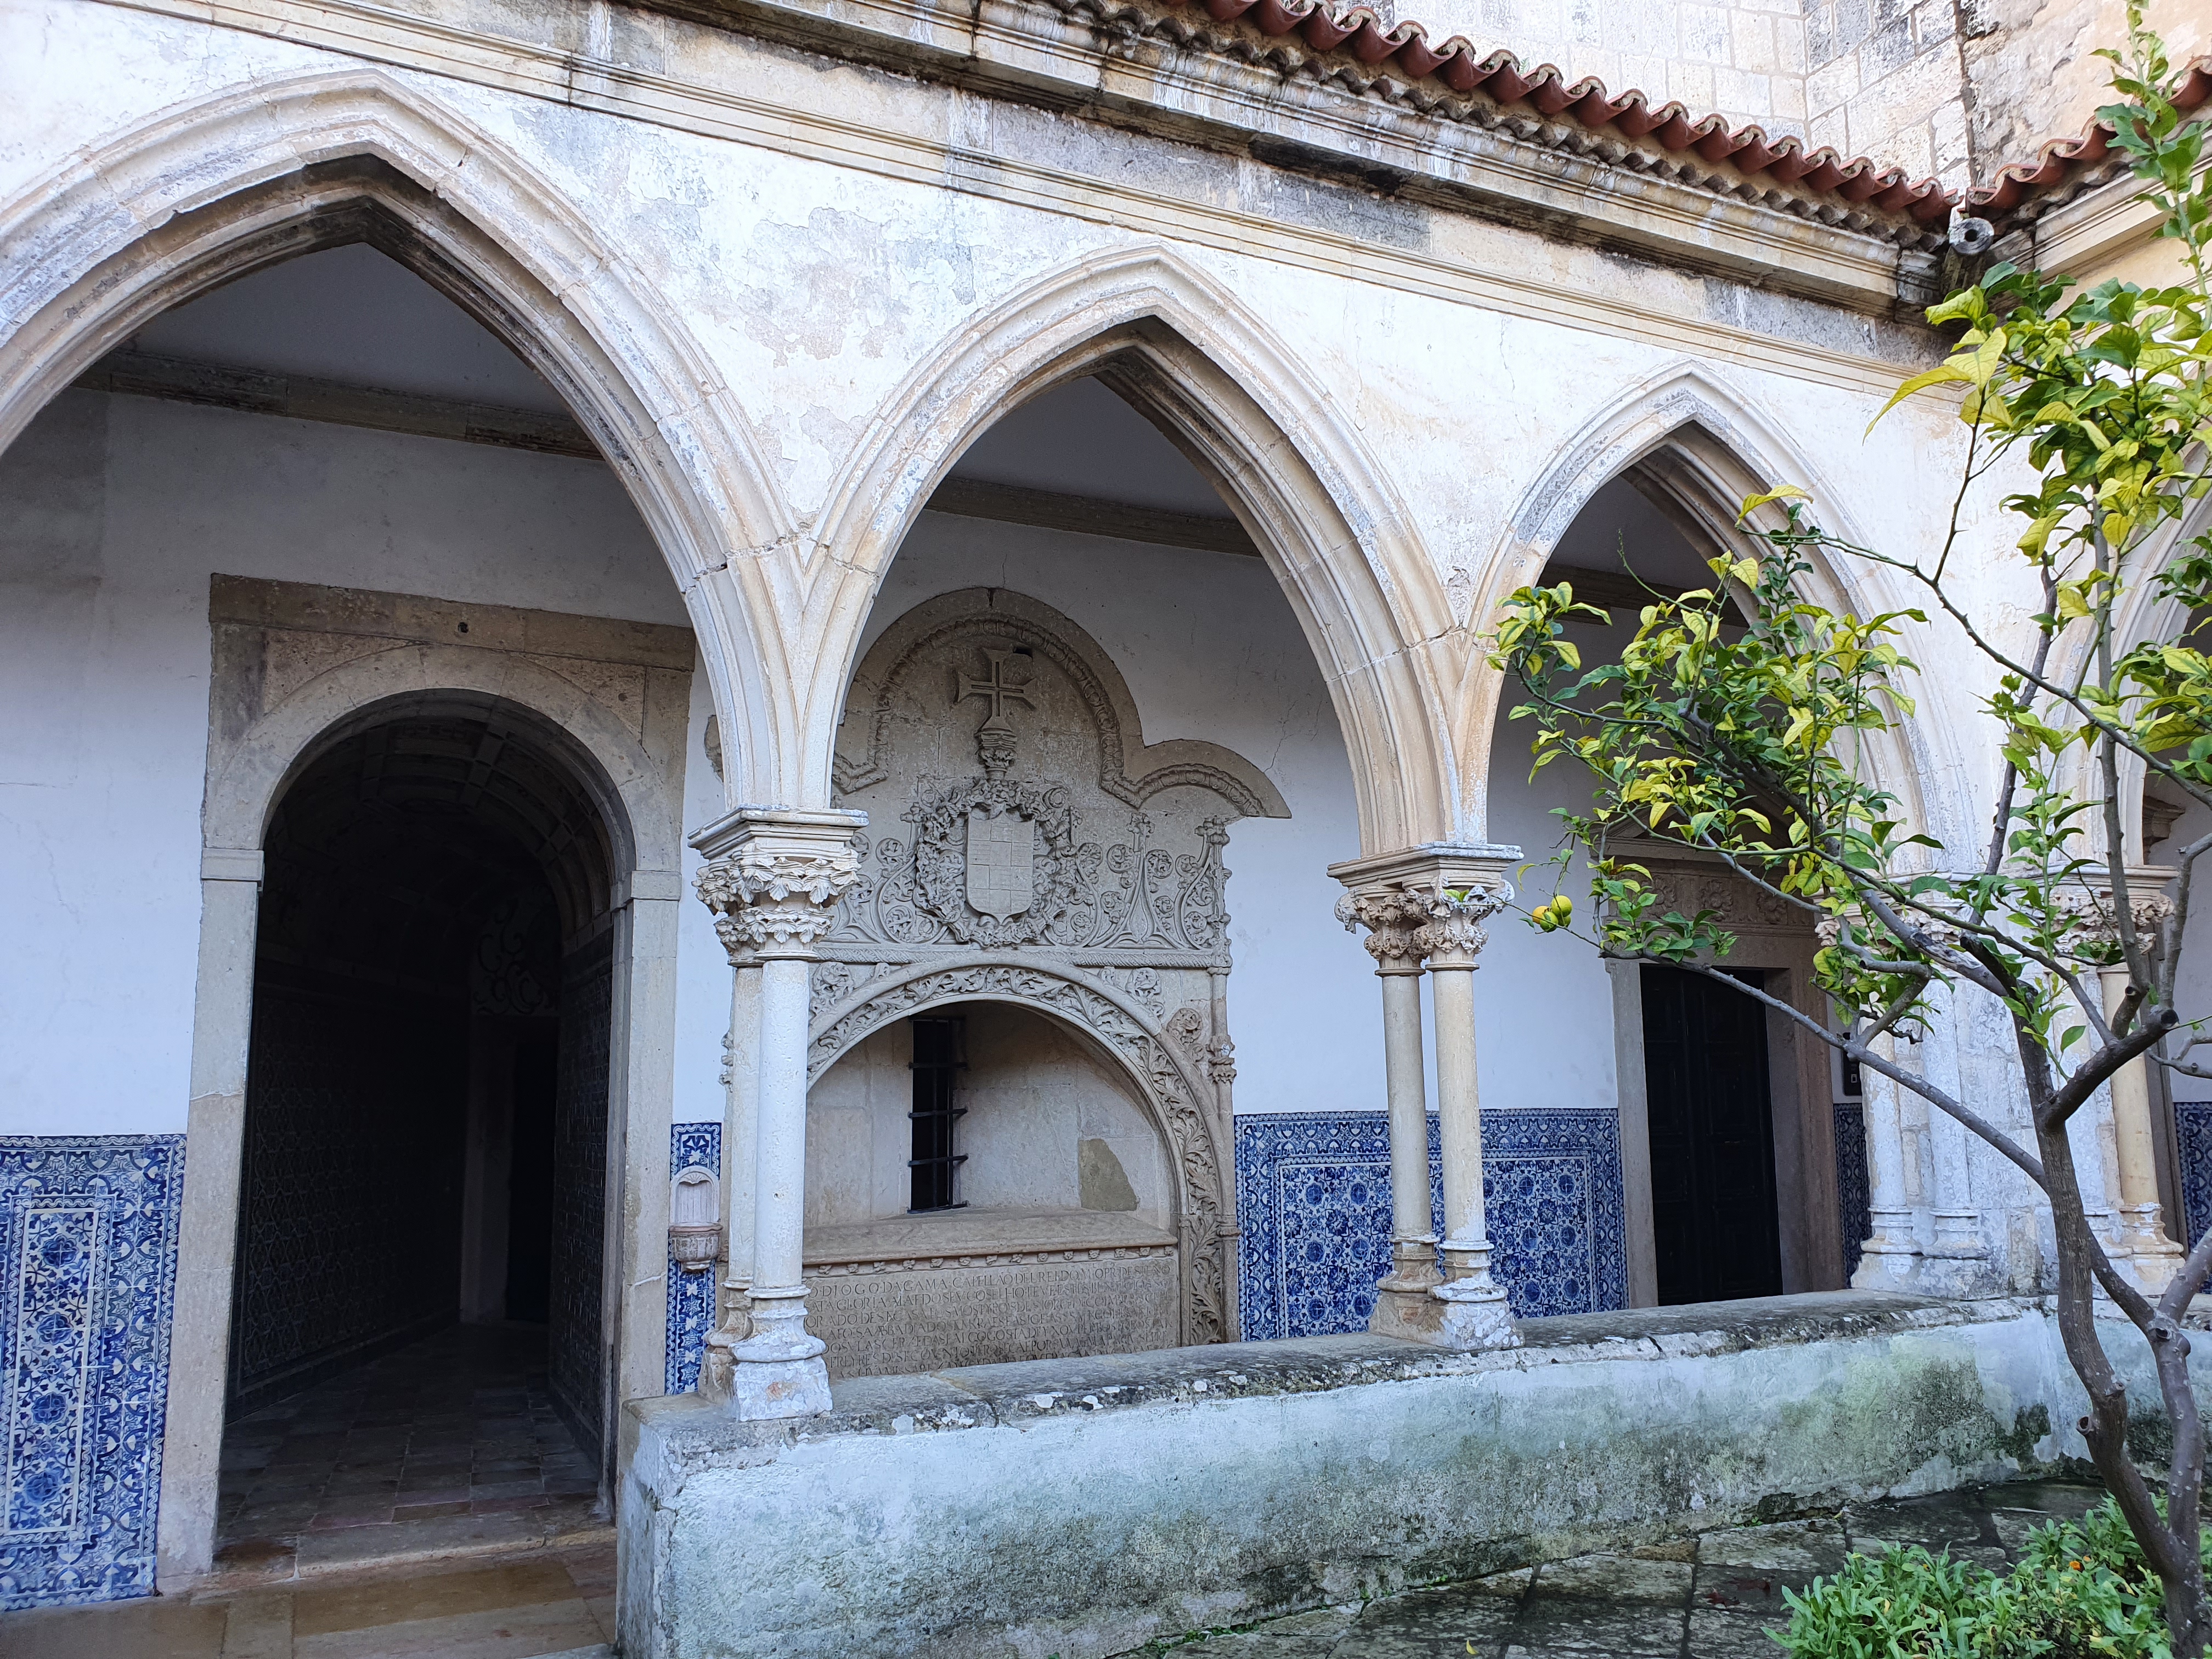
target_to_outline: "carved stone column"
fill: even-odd
[[[702,1395],[727,1398],[734,1362],[730,1351],[751,1334],[750,1298],[755,1220],[754,1194],[757,1170],[761,966],[733,922],[718,915],[718,928],[731,955],[732,985],[731,1023],[725,1038],[723,1156],[726,1266],[716,1328],[705,1340],[698,1389]]]
[[[2166,1232],[2159,1195],[2148,1061],[2138,1058],[2114,1074],[2109,1085],[2115,1192],[2111,1196],[2116,1212],[2112,1252],[2115,1264],[2149,1293],[2161,1291],[2178,1269],[2185,1252]],[[2174,911],[2173,902],[2161,893],[2133,897],[2130,918],[2140,939],[2154,939]],[[2131,981],[2124,961],[2100,969],[2104,1010],[2108,1017],[2118,1011]],[[2118,942],[2116,926],[2107,930],[2115,947]]]
[[[1869,1067],[1862,1071],[1869,1194],[1870,1235],[1863,1243],[1860,1265],[1851,1281],[1856,1288],[1899,1291],[1917,1288],[1923,1260],[1908,1163],[1913,1152],[1908,1139],[1903,1091],[1892,1080]],[[1894,1060],[1898,1045],[1887,1036],[1875,1040],[1873,1048],[1884,1058]]]
[[[1473,977],[1488,937],[1480,922],[1504,906],[1504,892],[1489,887],[1451,888],[1438,885],[1425,893],[1428,919],[1415,937],[1429,957],[1435,1007],[1437,1064],[1444,1202],[1443,1282],[1430,1292],[1444,1307],[1438,1339],[1444,1346],[1467,1349],[1517,1346],[1505,1290],[1493,1279],[1486,1229]]]
[[[717,931],[734,960],[742,954],[759,963],[757,1041],[752,1066],[756,1087],[749,1333],[721,1346],[701,1386],[727,1399],[741,1418],[768,1419],[818,1414],[831,1404],[821,1340],[805,1331],[803,1267],[805,1165],[810,967],[816,943],[830,929],[837,902],[860,878],[854,834],[866,823],[862,814],[740,809],[692,838],[708,860],[696,879],[701,897],[716,915]]]
[[[1425,906],[1400,890],[1384,889],[1346,893],[1337,903],[1336,915],[1348,930],[1368,929],[1364,946],[1374,958],[1382,984],[1392,1206],[1392,1267],[1378,1285],[1370,1328],[1378,1334],[1433,1341],[1438,1311],[1429,1293],[1439,1282],[1431,1206],[1420,981],[1423,954],[1415,937],[1426,917]]]
[[[1228,1026],[1227,991],[1230,969],[1226,964],[1209,967],[1211,1014],[1211,1041],[1206,1050],[1206,1072],[1215,1087],[1214,1119],[1217,1145],[1234,1149],[1233,1085],[1237,1074],[1234,1044]],[[1235,1199],[1234,1179],[1225,1184],[1224,1201],[1216,1227],[1216,1249],[1223,1267],[1223,1340],[1236,1340],[1241,1332],[1241,1302],[1237,1275],[1240,1255],[1241,1224]]]

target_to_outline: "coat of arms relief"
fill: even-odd
[[[1279,797],[1255,768],[1212,744],[1186,742],[1151,747],[1174,751],[1143,772],[1130,769],[1128,750],[1152,757],[1134,730],[1134,708],[1114,665],[1080,629],[1036,602],[995,589],[930,600],[893,627],[856,674],[839,750],[840,801],[868,810],[875,830],[863,851],[864,880],[847,898],[831,945],[1172,954],[1195,968],[1225,965],[1228,825],[1241,816],[1283,814]]]

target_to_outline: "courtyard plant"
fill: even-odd
[[[1568,624],[1612,620],[1562,582],[1518,590],[1491,638],[1492,660],[1526,689],[1514,717],[1534,722],[1534,765],[1578,764],[1594,781],[1589,810],[1565,811],[1556,890],[1528,913],[1536,928],[1579,935],[1609,956],[1714,977],[1956,1121],[2014,1166],[2049,1201],[2060,1339],[2089,1401],[2079,1430],[2150,1575],[2175,1655],[2203,1655],[2212,1633],[2199,1536],[2205,1430],[2189,1375],[2185,1310],[2212,1271],[2212,1232],[2191,1250],[2168,1285],[2148,1292],[2115,1267],[2086,1211],[2069,1124],[2124,1067],[2140,1060],[2201,1079],[2212,1008],[2179,1006],[2184,938],[2209,834],[2168,855],[2178,874],[2149,888],[2124,857],[2123,791],[2141,777],[2168,801],[2212,807],[2212,659],[2198,626],[2212,603],[2212,533],[2198,533],[2212,474],[2212,300],[2205,278],[2212,210],[2203,128],[2174,104],[2180,77],[2132,7],[2127,50],[2106,52],[2118,101],[2101,110],[2176,252],[2182,280],[2159,289],[2112,281],[2080,293],[2065,279],[1999,263],[1927,313],[1955,337],[1948,361],[1905,382],[1889,404],[1938,393],[1958,398],[1964,459],[1951,517],[1903,548],[1857,545],[1822,528],[1819,503],[1794,486],[1744,501],[1745,550],[1713,561],[1711,586],[1677,596],[1654,591],[1619,659],[1585,667]],[[1911,642],[1976,654],[1985,667],[1984,728],[1999,755],[1993,818],[1974,845],[1947,845],[1912,822],[1881,781],[1874,757],[1916,717]],[[1802,916],[1818,933],[1817,978],[1840,1015],[1826,1022],[1725,970],[1735,940],[1714,912],[1669,909],[1650,873],[1611,846],[1627,835],[1695,848]],[[1909,1056],[1939,1021],[1989,1030],[1995,1018],[2019,1103],[2009,1114],[1949,1090]],[[2148,1344],[2170,1445],[2161,1473],[2132,1454],[2130,1395],[2100,1328],[2099,1293]],[[1881,569],[1910,605],[1864,617],[1808,599],[1814,570]],[[2002,489],[2016,533],[2014,580],[1968,556],[1978,491]],[[1562,888],[1577,854],[1589,870],[1585,911]],[[2123,963],[2127,988],[2108,1009],[2100,975]]]
[[[2168,1659],[2172,1651],[2164,1613],[2164,1588],[2118,1506],[2109,1498],[2078,1521],[2055,1521],[2027,1534],[2018,1565],[2006,1573],[1912,1545],[1879,1554],[1853,1554],[1839,1574],[1814,1580],[1804,1592],[1784,1590],[1791,1617],[1776,1639],[1800,1659]]]

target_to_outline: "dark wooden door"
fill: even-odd
[[[1756,1000],[1696,974],[1646,965],[1641,974],[1646,1083],[1659,1302],[1674,1304],[1778,1294],[1782,1291],[1765,1009]],[[1762,975],[1747,972],[1738,976],[1757,984]]]

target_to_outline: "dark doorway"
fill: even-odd
[[[603,817],[550,738],[504,704],[456,696],[361,729],[326,749],[287,787],[267,831],[258,945],[228,1379],[229,1415],[240,1419],[464,1323],[505,1332],[484,1353],[526,1354],[584,1456],[601,1456],[606,1346],[602,1323],[611,956],[611,845]]]
[[[1658,1301],[1668,1305],[1780,1294],[1782,1287],[1765,1009],[1753,1000],[1700,975],[1649,965],[1640,971]],[[1764,975],[1747,970],[1736,976],[1758,986]]]

